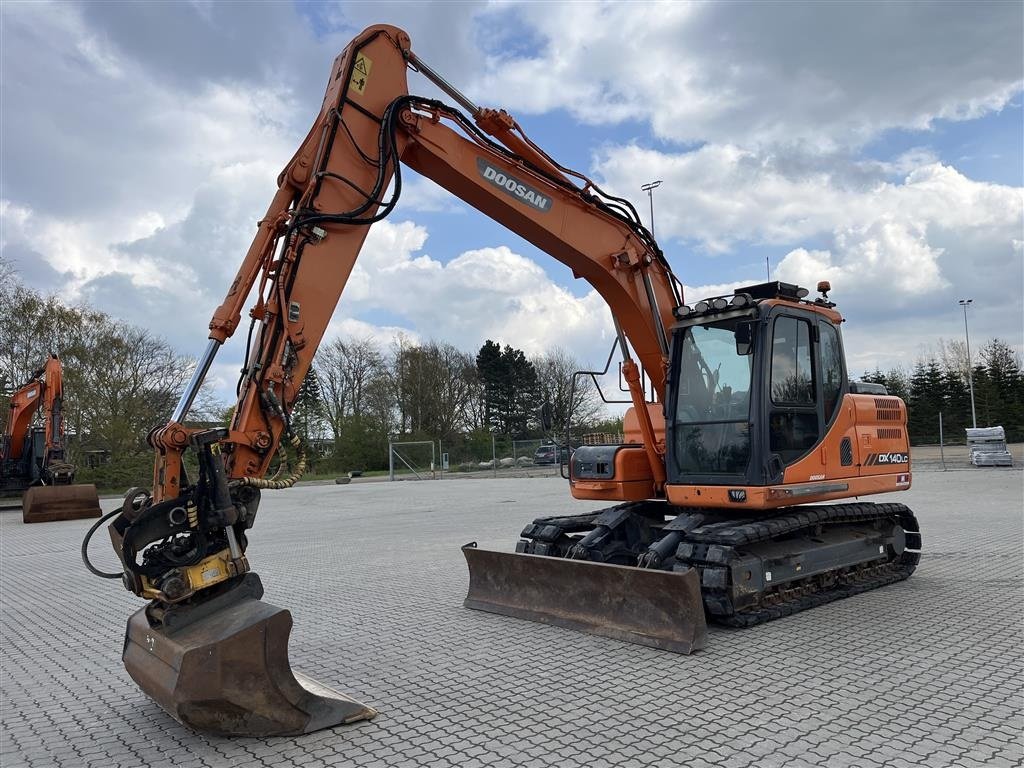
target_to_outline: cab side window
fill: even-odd
[[[779,404],[805,405],[814,403],[814,384],[811,351],[810,324],[806,321],[784,316],[776,319],[772,348],[771,393],[773,402]]]
[[[820,334],[821,368],[824,418],[827,423],[831,421],[839,402],[842,388],[843,371],[842,362],[842,353],[837,329],[828,322],[820,322]]]
[[[772,341],[772,355],[770,379],[769,449],[781,458],[784,464],[790,464],[804,455],[817,443],[820,432],[813,361],[811,327],[808,321],[781,315],[775,320]]]

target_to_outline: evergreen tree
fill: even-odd
[[[884,372],[877,368],[872,372],[865,372],[861,378],[862,381],[881,384],[886,387],[889,394],[900,398],[907,402],[910,396],[910,377],[904,369],[897,367]]]
[[[985,366],[977,363],[974,368],[972,374],[974,388],[975,410],[978,426],[981,427],[999,424],[1001,420],[998,391],[994,385]],[[966,426],[973,426],[970,422]]]
[[[495,342],[487,340],[478,352],[476,360],[477,373],[483,390],[485,418],[488,427],[494,432],[516,438],[527,436],[533,424],[535,411],[538,406],[538,378],[536,368],[526,357],[523,351],[506,344],[504,350]]]
[[[971,426],[971,406],[969,390],[960,371],[948,367],[941,375],[941,386],[944,391],[943,418],[943,440],[957,442],[965,436],[964,428]]]
[[[981,349],[980,356],[987,374],[986,389],[986,418],[984,425],[1001,424],[1006,431],[1008,440],[1017,441],[1024,439],[1024,374],[1022,374],[1020,359],[1009,345],[998,339],[992,339]],[[982,425],[980,413],[978,425]]]
[[[517,438],[523,438],[528,436],[535,420],[535,412],[539,406],[539,382],[535,367],[526,357],[523,351],[507,345],[502,354],[502,360],[507,372],[509,389],[507,395],[508,408],[505,414],[505,428],[502,433]]]
[[[326,428],[328,417],[316,370],[311,366],[300,388],[292,409],[290,419],[293,432],[300,438],[305,445],[311,447],[318,441],[323,439]]]
[[[480,349],[476,357],[476,367],[482,391],[484,418],[484,423],[493,430],[496,426],[497,415],[502,409],[502,399],[506,390],[504,370],[500,344],[488,339]]]
[[[911,442],[915,444],[937,443],[939,438],[938,420],[940,411],[944,410],[943,383],[943,373],[937,361],[933,358],[926,363],[920,360],[916,364],[910,380],[908,427]]]

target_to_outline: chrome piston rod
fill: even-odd
[[[187,386],[180,398],[174,410],[171,420],[175,422],[181,422],[187,414],[196,397],[217,353],[221,343],[214,339],[210,339],[207,347],[199,361]]]
[[[479,107],[469,99],[411,51],[406,51],[405,55],[408,62],[414,66],[418,71],[430,80],[471,114],[475,116],[479,111]]]

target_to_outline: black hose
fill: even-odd
[[[105,522],[116,515],[120,514],[122,510],[120,507],[102,517],[93,525],[84,537],[81,548],[81,554],[83,562],[89,571],[100,578],[109,579],[121,579],[124,574],[120,572],[114,573],[107,573],[99,570],[91,564],[88,555],[88,546],[91,539],[98,528]]]

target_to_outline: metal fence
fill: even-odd
[[[445,440],[427,440],[413,441],[393,440],[389,442],[389,480],[412,480],[441,479],[445,474],[490,473],[495,476],[538,467],[557,468],[567,457],[567,451],[544,439],[513,439],[503,436],[483,434],[459,436]]]

